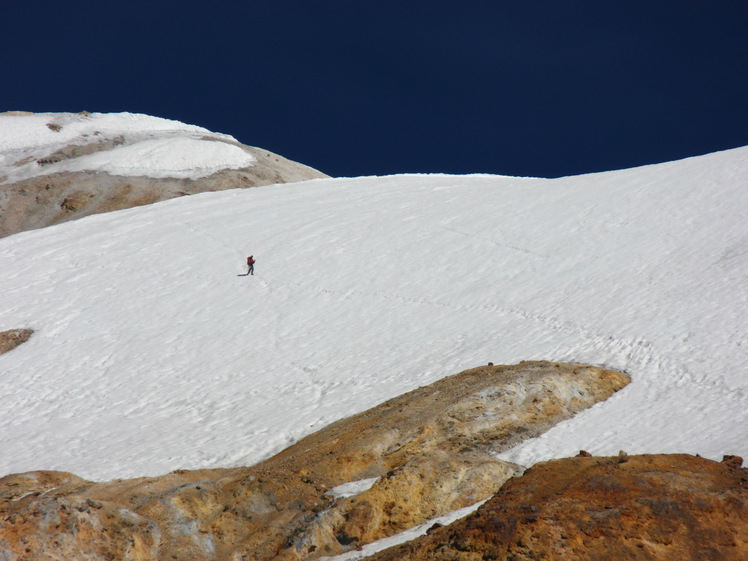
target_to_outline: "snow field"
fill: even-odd
[[[748,205],[748,148],[654,166],[560,179],[425,175],[335,179],[196,195],[23,233],[0,240],[0,330],[27,327],[38,330],[28,342],[0,358],[0,473],[56,468],[96,480],[161,474],[179,468],[225,467],[252,464],[333,421],[440,378],[491,361],[496,364],[541,359],[599,364],[628,371],[634,382],[614,397],[501,456],[525,465],[585,449],[595,454],[687,452],[720,459],[723,453],[747,454],[746,319],[748,315],[748,227],[743,214]],[[255,277],[243,277],[248,254],[256,256]]]

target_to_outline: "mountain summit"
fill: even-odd
[[[11,112],[0,115],[0,237],[93,214],[137,206],[201,192],[299,181],[327,176],[317,171],[267,151],[241,144],[229,135],[215,133],[203,128],[161,118],[129,113],[110,114],[94,113],[39,113]]]

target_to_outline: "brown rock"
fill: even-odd
[[[13,329],[1,332],[0,333],[0,354],[2,354],[9,351],[28,340],[33,333],[33,330],[29,329]]]
[[[415,390],[348,419],[342,420],[304,439],[283,452],[251,468],[175,472],[164,476],[94,484],[67,474],[38,472],[0,478],[0,554],[25,556],[29,561],[48,558],[209,559],[307,559],[339,553],[396,533],[428,519],[492,496],[518,467],[496,459],[495,453],[546,430],[552,425],[605,398],[628,383],[628,377],[617,372],[580,365],[528,362],[519,365],[475,368]],[[371,488],[351,497],[339,497],[333,492],[341,483],[378,478]]]
[[[724,455],[722,461],[722,463],[732,468],[738,468],[742,467],[743,462],[743,458],[739,456],[733,455]]]
[[[508,481],[497,494],[471,516],[416,540],[369,557],[372,561],[467,560],[481,559],[512,560],[544,559],[549,560],[676,560],[718,559],[724,561],[746,560],[748,550],[748,490],[746,470],[689,455],[645,455],[631,457],[623,464],[616,458],[598,458],[578,457],[541,463],[526,471],[523,476]]]
[[[64,210],[68,212],[75,212],[86,207],[91,199],[95,197],[95,193],[77,190],[65,197],[60,206]]]

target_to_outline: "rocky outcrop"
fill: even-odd
[[[266,151],[245,147],[247,151],[257,154],[257,164],[249,168],[237,170],[224,170],[207,177],[196,179],[129,177],[114,176],[101,172],[70,172],[43,176],[15,183],[0,186],[0,238],[22,231],[39,228],[90,215],[144,205],[196,193],[300,181],[327,176],[319,172]]]
[[[30,329],[13,329],[0,332],[0,354],[2,354],[9,351],[28,340],[34,332]]]
[[[655,455],[629,456],[622,454],[617,457],[578,457],[539,464],[506,483],[496,495],[471,515],[451,525],[434,530],[426,536],[367,558],[372,561],[419,560],[471,561],[481,559],[526,561],[539,559],[554,560],[653,560],[706,560],[735,561],[748,559],[748,470],[740,467],[743,461],[732,456],[720,463],[688,455]]]
[[[496,459],[495,453],[546,430],[550,426],[607,397],[627,384],[628,377],[618,372],[580,365],[528,362],[513,366],[487,366],[470,370],[400,396],[363,413],[338,422],[306,438],[276,456],[250,468],[175,472],[161,477],[93,484],[66,473],[36,472],[0,478],[0,553],[31,560],[55,557],[70,559],[310,559],[348,550],[491,496],[519,467]]]

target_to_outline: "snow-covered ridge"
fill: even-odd
[[[213,133],[203,128],[149,116],[124,113],[117,114],[63,113],[28,114],[15,112],[0,114],[0,237],[76,219],[92,214],[108,212],[202,192],[295,182],[327,176],[318,171],[263,149],[241,144],[228,135]]]
[[[200,127],[151,116],[127,113],[84,113],[0,114],[0,178],[5,178],[2,183],[10,183],[52,173],[86,171],[98,171],[125,176],[168,177],[197,179],[224,169],[237,169],[251,166],[256,159],[228,135],[215,133]]]

